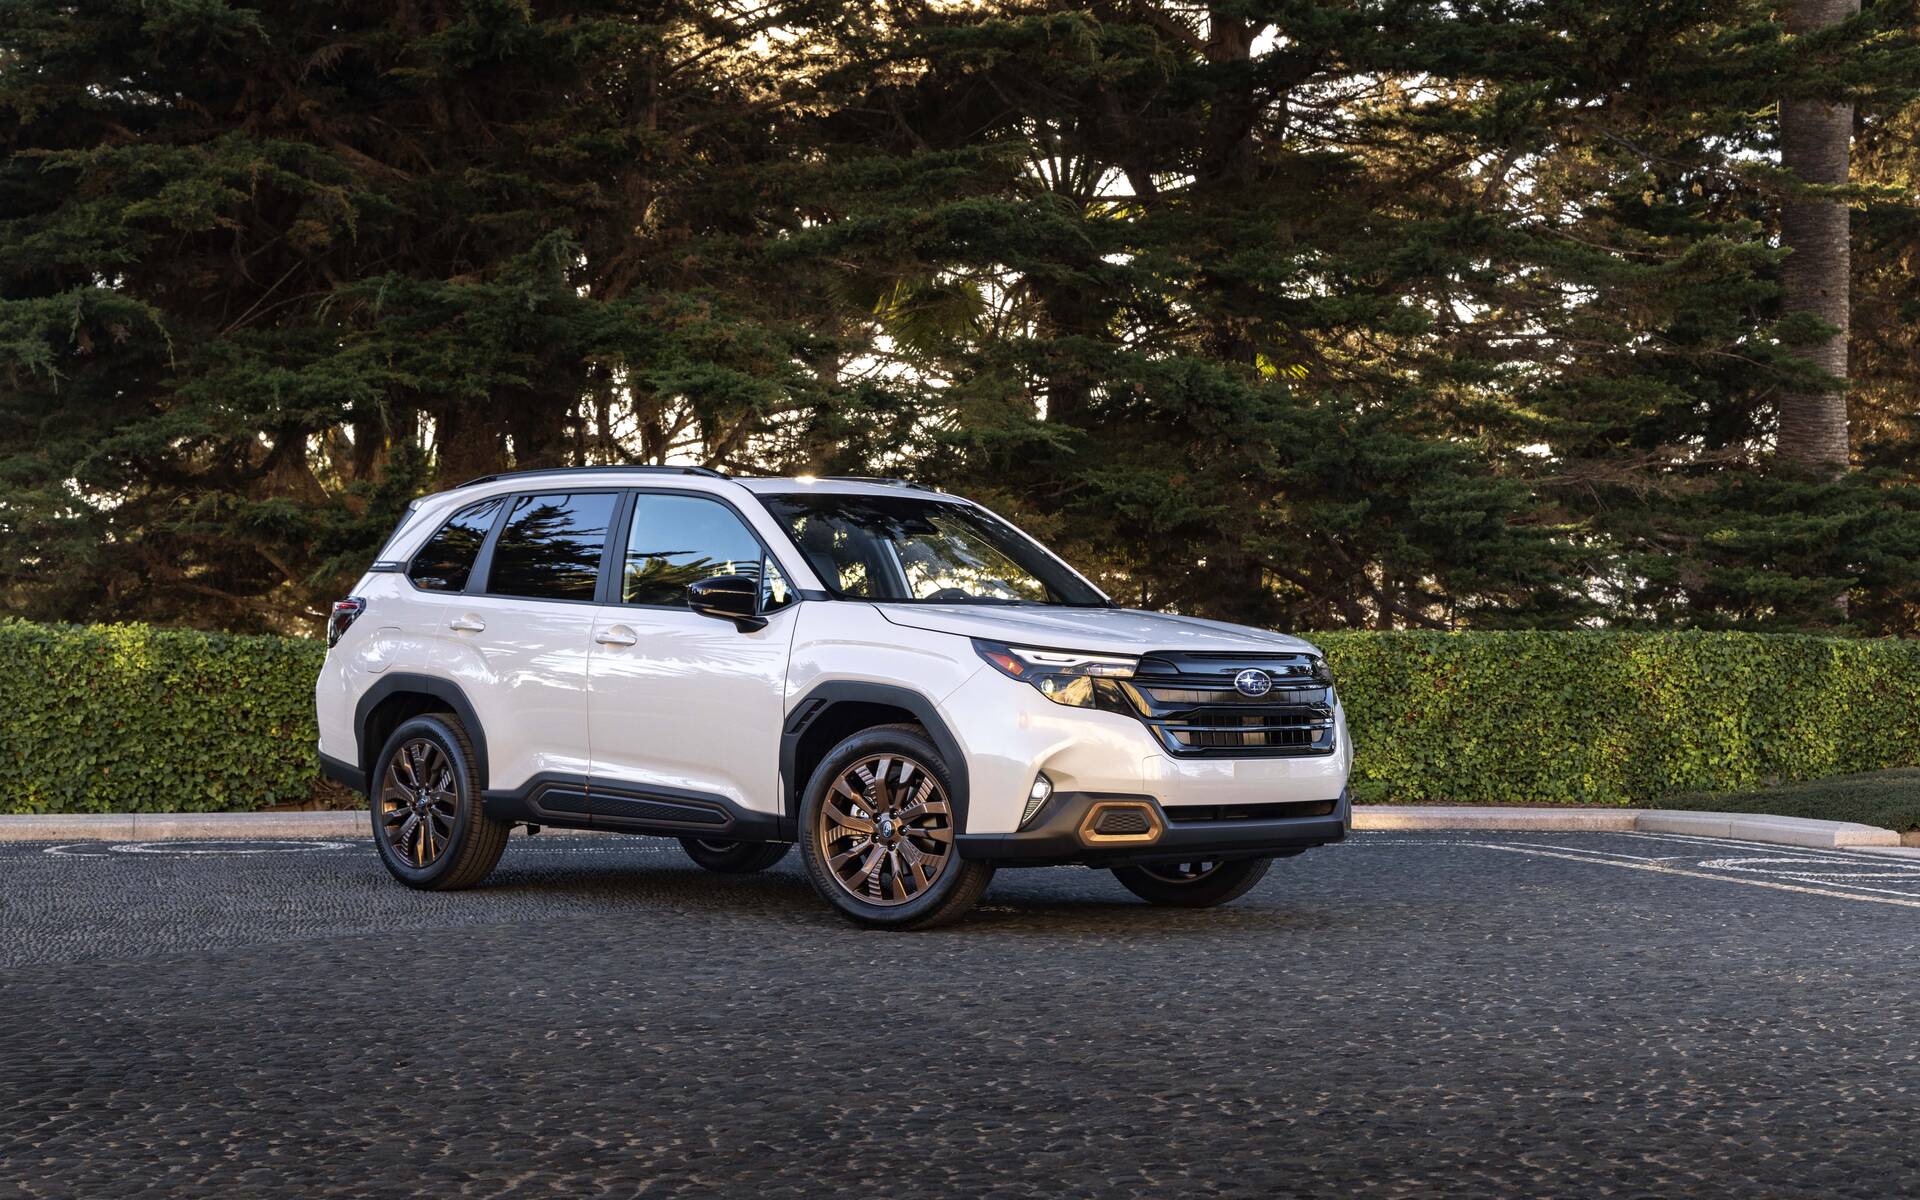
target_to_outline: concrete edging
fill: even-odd
[[[1760,815],[1662,810],[1374,805],[1354,807],[1355,830],[1574,832],[1643,832],[1674,833],[1812,848],[1871,848],[1900,846],[1901,838],[1895,831],[1854,823]],[[0,842],[213,840],[323,838],[370,839],[370,821],[364,810],[323,812],[0,815]]]
[[[1355,806],[1353,827],[1358,830],[1586,831],[1672,833],[1811,848],[1876,848],[1902,845],[1898,832],[1857,823],[1764,815],[1670,810],[1402,806]]]

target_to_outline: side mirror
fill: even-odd
[[[758,615],[759,580],[748,576],[735,574],[710,577],[691,584],[688,589],[688,604],[691,610],[702,615],[732,621],[740,632],[752,632],[763,628],[769,623]]]

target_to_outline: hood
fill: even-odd
[[[1308,642],[1289,636],[1232,624],[1140,610],[1055,607],[1024,607],[969,604],[949,605],[875,603],[875,607],[886,620],[900,626],[1040,648],[1132,654],[1163,650],[1284,653],[1319,652]]]

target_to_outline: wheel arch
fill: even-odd
[[[450,712],[461,720],[473,749],[481,789],[489,786],[488,755],[484,729],[459,685],[438,677],[408,673],[385,674],[362,695],[355,708],[354,727],[358,744],[359,767],[364,777],[371,782],[375,757],[398,724],[412,717],[438,711]]]
[[[780,772],[786,785],[783,800],[783,817],[797,831],[799,803],[813,772],[834,745],[863,729],[905,721],[921,726],[939,751],[952,783],[958,828],[964,832],[970,785],[965,755],[932,701],[919,692],[901,686],[859,681],[829,681],[813,687],[790,711],[783,728],[780,751]]]

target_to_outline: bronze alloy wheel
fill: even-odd
[[[817,833],[829,874],[847,894],[866,904],[887,907],[903,905],[923,895],[939,881],[954,859],[954,831],[950,800],[938,779],[921,764],[901,754],[876,754],[855,761],[837,776],[817,810]]]
[[[458,814],[454,768],[444,750],[432,740],[420,736],[404,742],[390,758],[382,779],[379,800],[381,829],[394,853],[405,863],[418,869],[437,862],[450,845]]]

